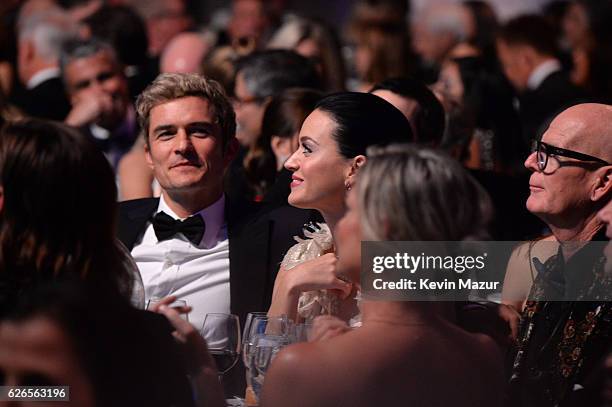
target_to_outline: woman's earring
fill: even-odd
[[[348,184],[345,184],[345,187],[347,191],[350,191],[352,187],[351,187],[350,183],[346,183]]]

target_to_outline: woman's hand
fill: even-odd
[[[175,308],[171,308],[166,304],[157,304],[157,312],[164,315],[175,329],[173,335],[181,346],[184,359],[186,360],[194,388],[197,394],[196,403],[197,407],[218,407],[225,406],[224,393],[218,379],[216,366],[214,360],[208,351],[206,342],[195,328],[188,322],[182,318]]]
[[[279,271],[279,275],[285,282],[289,291],[293,294],[300,294],[301,292],[314,290],[327,289],[338,290],[340,298],[345,299],[350,293],[352,288],[352,284],[340,279],[337,269],[337,257],[332,253],[328,253],[311,260],[306,261],[288,270],[282,269]]]
[[[162,306],[169,306],[176,301],[177,297],[172,295],[168,296],[162,298],[158,301],[148,307],[147,310],[153,312],[160,313],[159,309]],[[176,306],[171,308],[180,314],[188,314],[193,309],[189,306]]]
[[[338,277],[337,264],[337,259],[333,253],[328,253],[311,260],[306,261],[290,269],[280,269],[275,281],[271,307],[269,310],[269,315],[286,315],[293,319],[296,318],[297,303],[301,293],[307,291],[324,289],[328,289],[336,291],[341,299],[345,299],[350,295],[352,288],[352,284],[343,280]]]
[[[351,329],[346,322],[336,317],[328,315],[323,315],[315,318],[313,322],[312,330],[310,335],[309,342],[313,342],[325,340],[338,336],[350,331]]]

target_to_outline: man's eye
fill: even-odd
[[[158,139],[160,139],[164,140],[172,138],[173,134],[174,133],[166,132],[162,132],[164,133],[159,133],[157,136]]]
[[[196,135],[194,136],[206,137],[211,135],[211,133],[210,129],[202,128],[197,128],[192,130],[191,134]]]
[[[115,75],[111,72],[105,72],[98,75],[97,79],[99,82],[103,82],[113,77]]]

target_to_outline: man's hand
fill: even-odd
[[[93,88],[82,90],[73,101],[73,105],[72,109],[65,120],[66,124],[76,127],[87,125],[98,122],[103,117],[109,115],[113,108],[113,101],[111,96],[107,93],[99,89]]]

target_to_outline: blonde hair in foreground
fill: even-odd
[[[483,240],[487,238],[487,226],[492,216],[492,206],[489,196],[484,190],[460,164],[442,152],[406,144],[394,144],[384,147],[369,147],[367,153],[367,163],[360,174],[357,184],[358,199],[361,210],[363,239],[377,241],[387,240],[406,241],[442,241]]]

